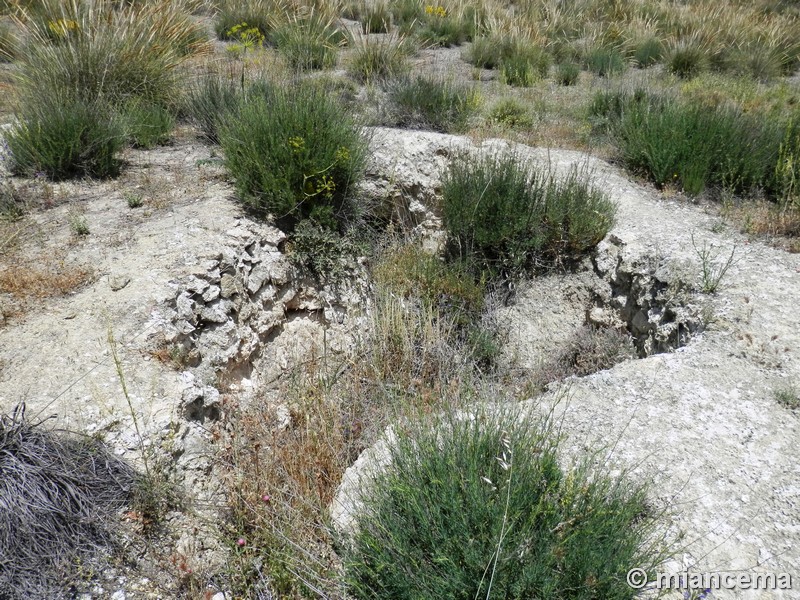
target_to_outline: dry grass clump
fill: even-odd
[[[69,266],[62,262],[54,265],[48,269],[27,265],[18,264],[8,265],[0,270],[0,293],[11,294],[21,300],[35,298],[40,299],[69,294],[91,281],[93,274],[90,269],[76,266]]]
[[[49,430],[26,419],[24,405],[19,405],[11,416],[0,416],[0,597],[16,600],[62,597],[69,589],[71,578],[84,569],[101,567],[102,557],[112,547],[119,511],[129,502],[137,476],[132,468],[113,454],[98,440],[73,436],[63,432]]]
[[[791,252],[800,252],[800,209],[761,200],[754,202],[727,202],[722,210],[722,214],[738,226],[742,232],[757,236],[764,236],[777,245],[784,247]]]
[[[612,328],[603,328],[584,326],[575,331],[570,340],[565,344],[564,348],[549,360],[540,365],[534,374],[531,383],[536,390],[543,390],[547,384],[573,376],[581,377],[610,368],[619,363],[636,357],[636,351],[631,337],[628,332]]]

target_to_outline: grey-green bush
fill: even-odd
[[[450,80],[432,78],[424,76],[418,76],[413,78],[402,78],[388,85],[389,110],[386,116],[386,124],[391,126],[424,129],[442,132],[458,132],[465,128],[470,117],[475,114],[479,105],[479,97],[475,89],[465,84],[456,83]]]
[[[364,481],[363,506],[356,515],[354,536],[343,541],[344,564],[350,594],[357,599],[472,600],[476,598],[603,600],[632,600],[639,594],[624,581],[632,564],[651,574],[669,553],[651,544],[658,524],[647,504],[646,487],[610,473],[605,467],[592,468],[583,463],[569,470],[559,465],[555,432],[535,417],[514,409],[493,406],[474,409],[471,415],[451,413],[400,426],[389,450],[389,465]]]
[[[237,108],[243,93],[239,82],[216,74],[210,74],[203,77],[191,85],[186,96],[182,112],[187,119],[200,130],[201,136],[211,143],[219,143],[218,130],[220,120],[227,114]]]
[[[603,193],[589,184],[586,177],[574,168],[564,177],[557,177],[550,172],[527,164],[519,157],[512,154],[498,154],[481,157],[463,155],[452,160],[443,178],[443,221],[449,235],[449,254],[493,275],[518,273],[523,270],[544,267],[576,258],[599,243],[613,225],[616,206]]]
[[[21,114],[18,123],[10,129],[6,137],[11,157],[10,167],[13,173],[29,176],[39,172],[55,180],[86,176],[100,178],[114,176],[119,173],[120,163],[117,154],[125,143],[125,132],[119,118],[105,105],[74,100],[63,103],[58,99],[41,98],[36,103],[28,105]]]
[[[175,121],[173,114],[166,108],[157,104],[151,104],[137,100],[132,100],[122,108],[121,119],[127,140],[136,148],[150,149],[156,146],[166,144],[169,140]]]

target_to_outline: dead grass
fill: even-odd
[[[791,252],[800,252],[800,209],[780,206],[774,203],[765,201],[745,202],[727,202],[723,207],[721,212],[723,217],[731,221],[744,233],[763,238],[773,245],[783,248]]]
[[[220,457],[230,496],[231,519],[228,539],[233,552],[228,575],[236,597],[263,598],[344,597],[339,562],[326,513],[344,473],[364,449],[373,443],[386,426],[404,415],[432,412],[449,403],[468,399],[475,381],[468,359],[469,354],[453,336],[456,324],[442,316],[432,303],[391,293],[383,288],[375,296],[371,325],[360,350],[347,357],[332,358],[321,351],[286,380],[279,391],[280,407],[260,400],[245,408],[228,399],[223,415],[224,433],[219,442]]]
[[[42,299],[66,295],[73,292],[92,281],[93,273],[90,268],[68,265],[63,261],[48,268],[37,267],[30,264],[26,265],[18,264],[0,267],[0,293],[10,294],[20,300],[33,299]]]

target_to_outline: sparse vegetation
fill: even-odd
[[[800,409],[800,393],[796,387],[791,386],[776,389],[774,393],[775,400],[780,404],[789,409],[794,410]]]
[[[580,68],[575,63],[563,63],[557,66],[555,77],[558,84],[565,86],[571,86],[577,84],[580,74]]]
[[[543,390],[547,384],[572,376],[582,377],[606,369],[626,360],[636,358],[636,351],[630,335],[627,331],[611,328],[601,328],[593,326],[583,326],[577,330],[559,353],[538,367],[534,372],[532,384],[536,390]]]
[[[734,260],[736,249],[734,245],[728,258],[722,261],[717,261],[718,255],[705,241],[700,249],[692,236],[692,244],[700,262],[701,270],[701,290],[705,293],[713,294],[717,292],[723,279],[730,268],[735,262]]]

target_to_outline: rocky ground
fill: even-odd
[[[577,274],[546,276],[518,287],[513,302],[496,315],[507,336],[506,361],[524,376],[585,323],[624,325],[637,339],[641,358],[590,376],[553,385],[543,397],[529,400],[533,410],[556,402],[569,453],[576,456],[599,445],[606,449],[603,459],[653,481],[654,503],[667,509],[672,534],[683,532],[684,562],[674,570],[788,572],[800,579],[800,469],[793,453],[800,441],[799,415],[776,401],[774,392],[800,383],[800,328],[794,302],[800,291],[800,256],[747,240],[707,210],[680,197],[665,198],[606,163],[577,152],[515,147],[531,161],[548,161],[554,169],[585,168],[619,205],[616,227]],[[103,435],[120,453],[138,461],[140,451],[134,416],[149,442],[167,451],[208,515],[222,502],[221,491],[207,485],[212,466],[206,443],[226,397],[248,398],[267,389],[291,366],[321,351],[346,352],[358,335],[367,311],[365,281],[334,290],[306,277],[286,259],[284,234],[245,215],[210,150],[183,134],[173,146],[152,151],[129,151],[129,166],[119,181],[54,184],[49,208],[32,212],[12,251],[0,258],[0,268],[81,270],[86,281],[64,296],[28,299],[24,306],[3,302],[7,313],[0,329],[0,411],[7,412],[24,400],[30,417],[55,416],[59,426]],[[377,199],[420,231],[433,249],[440,238],[436,205],[439,178],[449,156],[474,144],[466,138],[428,133],[376,129],[372,131],[372,158],[363,193]],[[703,294],[698,247],[712,249],[711,263],[720,264],[734,251],[734,261],[715,294]],[[176,532],[176,547],[198,546],[209,562],[221,559],[212,532],[192,537]],[[719,592],[717,598],[793,598],[792,593]],[[489,152],[508,146],[508,142],[489,140],[477,145]],[[84,218],[90,234],[78,236],[69,223]],[[121,587],[111,582],[96,597],[108,597]],[[142,196],[142,207],[128,208],[130,194]],[[129,599],[147,594],[127,585]]]

